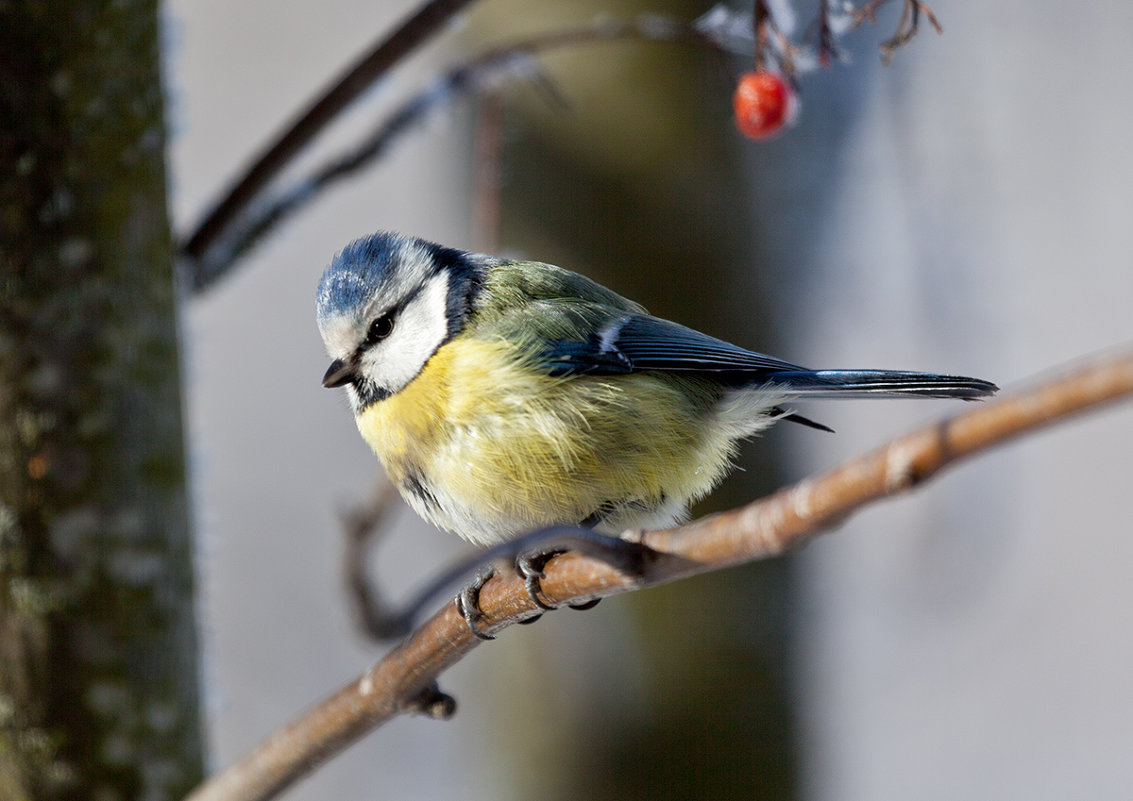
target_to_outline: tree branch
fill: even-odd
[[[540,74],[532,58],[541,51],[596,42],[635,39],[643,41],[680,43],[713,49],[721,53],[740,52],[753,43],[755,69],[781,69],[790,76],[843,57],[835,39],[847,26],[833,24],[834,11],[824,2],[815,23],[818,32],[814,58],[810,58],[810,49],[793,43],[774,18],[766,2],[758,2],[751,14],[730,11],[721,5],[692,22],[678,22],[659,15],[642,15],[634,20],[620,21],[601,18],[579,26],[536,35],[489,50],[452,68],[395,108],[393,112],[362,138],[270,196],[266,189],[292,159],[360,94],[473,0],[430,0],[336,81],[269,146],[193,229],[180,247],[181,269],[191,291],[200,292],[211,286],[265,235],[320,196],[329,187],[369,165],[432,110],[468,92],[497,88],[509,76],[541,79],[545,88],[554,86]],[[886,62],[915,35],[922,11],[939,32],[940,26],[928,6],[919,0],[907,0],[897,34],[881,46]],[[875,0],[853,15],[853,27],[873,20],[877,8],[888,0]]]
[[[554,604],[575,603],[652,586],[797,549],[865,504],[907,491],[954,462],[1075,415],[1133,395],[1133,348],[1127,348],[1022,391],[993,400],[906,436],[820,476],[809,478],[759,501],[670,530],[634,533],[630,536],[658,552],[640,576],[623,575],[601,562],[569,552],[547,562],[542,587],[546,600]],[[453,711],[449,699],[437,693],[435,679],[479,644],[452,604],[448,604],[362,676],[327,699],[192,794],[189,801],[265,801],[368,732],[404,711],[443,717]],[[480,595],[484,631],[495,631],[540,613],[530,599],[519,576],[500,574],[485,585]]]
[[[312,140],[379,77],[438,31],[472,0],[431,0],[423,5],[340,77],[270,145],[264,151],[190,235],[182,247],[184,254],[194,260],[200,259],[215,240],[272,179],[281,171],[302,148]]]
[[[883,64],[889,65],[899,49],[909,44],[919,30],[920,17],[922,12],[939,35],[943,33],[943,28],[929,5],[921,0],[904,0],[902,12],[896,33],[889,39],[883,42],[879,47]],[[864,22],[875,23],[875,16],[877,9],[889,0],[872,0],[863,7],[853,12],[853,27],[857,27]]]
[[[385,534],[384,524],[390,512],[401,501],[396,486],[382,474],[367,501],[341,515],[346,536],[342,565],[342,575],[355,616],[362,630],[370,637],[378,641],[385,641],[403,636],[410,630],[410,626],[402,627],[404,618],[387,602],[377,586],[370,581],[366,555],[371,542]]]
[[[540,71],[534,56],[549,50],[601,42],[624,40],[685,44],[723,51],[722,41],[692,25],[657,16],[642,16],[630,21],[600,19],[578,26],[534,35],[492,48],[451,68],[402,103],[360,139],[325,160],[269,197],[260,183],[250,195],[240,184],[196,230],[182,250],[186,260],[182,267],[192,292],[204,291],[226,274],[257,242],[297,212],[313,203],[327,188],[356,173],[387,152],[390,146],[411,131],[428,113],[449,103],[466,93],[482,91],[496,92],[508,78],[535,80],[555,99],[560,99],[552,83]]]

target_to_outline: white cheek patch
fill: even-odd
[[[360,372],[379,387],[392,393],[400,390],[416,377],[444,340],[448,331],[447,299],[448,295],[448,275],[442,271],[427,280],[419,293],[403,307],[396,317],[392,333],[384,340],[369,349],[362,357]]]

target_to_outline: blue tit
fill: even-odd
[[[317,288],[317,323],[332,362],[323,379],[324,387],[345,387],[360,431],[409,505],[427,521],[485,547],[554,525],[582,525],[607,533],[668,526],[685,519],[689,505],[709,492],[731,470],[738,443],[782,419],[824,428],[783,408],[792,399],[908,396],[973,400],[996,392],[995,384],[973,378],[926,373],[867,370],[812,370],[739,347],[647,313],[643,307],[580,275],[548,264],[471,253],[392,233],[381,232],[353,242],[335,256]]]

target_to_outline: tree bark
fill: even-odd
[[[157,5],[151,0],[118,3],[56,0],[0,4],[0,578],[0,797],[7,799],[179,799],[198,781],[202,771],[197,649],[182,423],[173,252],[166,202],[165,148]]]

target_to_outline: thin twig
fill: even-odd
[[[836,36],[831,23],[831,15],[830,0],[823,0],[819,9],[817,23],[818,28],[817,39],[817,51],[819,64],[824,68],[828,68],[833,61],[844,61],[846,57],[838,46]]]
[[[796,74],[796,59],[802,52],[798,46],[791,42],[790,38],[772,12],[767,0],[756,0],[752,15],[752,30],[754,42],[753,67],[755,71],[777,71],[793,78]]]
[[[679,41],[724,51],[729,49],[726,18],[712,12],[688,25],[653,15],[629,22],[601,20],[584,27],[546,34],[486,53],[455,69],[401,106],[359,145],[334,158],[273,198],[260,200],[266,189],[292,158],[369,86],[473,0],[433,0],[422,7],[345,74],[264,151],[184,241],[180,249],[190,290],[202,291],[220,277],[263,235],[320,194],[328,186],[357,170],[385,151],[386,147],[428,111],[470,89],[484,85],[492,71],[516,64],[518,56],[530,56],[541,50],[596,41],[635,38],[645,41],[673,42]],[[794,77],[802,50],[781,31],[764,0],[759,0],[751,16],[755,69],[777,68]],[[928,5],[921,0],[906,0],[896,35],[879,46],[886,62],[916,34],[922,12],[939,33],[943,29]],[[829,21],[831,7],[824,1],[818,19],[818,62],[824,66],[842,57]],[[854,25],[874,21],[875,11],[888,0],[873,0],[854,14]]]
[[[384,533],[383,524],[390,511],[398,503],[399,497],[395,484],[382,477],[368,500],[344,514],[342,521],[345,532],[345,543],[342,569],[348,597],[352,604],[356,618],[365,633],[377,640],[386,640],[396,636],[403,636],[407,631],[401,615],[387,603],[368,577],[366,556],[375,539]]]
[[[920,16],[922,12],[939,35],[943,33],[943,28],[928,4],[922,0],[904,0],[901,15],[896,33],[889,39],[883,42],[879,46],[883,64],[887,65],[891,63],[897,51],[911,41],[918,31]],[[854,13],[853,27],[857,27],[864,22],[876,23],[876,10],[889,0],[872,0]]]
[[[287,218],[309,204],[331,186],[368,165],[431,111],[468,92],[485,87],[494,93],[506,77],[534,79],[555,99],[554,87],[538,69],[531,57],[546,50],[592,43],[632,39],[650,42],[689,44],[719,50],[724,45],[689,24],[654,16],[625,21],[602,19],[580,26],[531,36],[486,51],[454,67],[395,109],[391,114],[353,146],[332,156],[269,200],[253,202],[251,198],[242,201],[241,211],[225,216],[223,228],[210,232],[207,246],[184,264],[191,291],[205,290],[226,273],[253,244]]]
[[[326,90],[258,157],[222,199],[195,228],[182,247],[183,252],[191,261],[200,259],[234,219],[251,203],[260,192],[290,161],[293,157],[361,94],[392,67],[437,32],[454,16],[473,0],[431,0],[419,8],[392,33],[380,41]]]
[[[672,530],[635,533],[635,538],[659,553],[638,576],[624,575],[602,562],[568,552],[547,563],[541,590],[551,604],[573,603],[647,587],[796,549],[866,504],[907,491],[954,462],[1075,415],[1133,395],[1133,349],[1126,349],[1023,391],[1001,397],[899,439],[826,474],[810,478],[745,507],[712,516]],[[450,603],[358,679],[271,737],[250,754],[199,788],[188,801],[265,801],[374,728],[402,712],[422,712],[442,716],[452,711],[451,700],[436,691],[435,678],[480,643]],[[485,631],[495,631],[538,614],[519,577],[501,574],[484,585],[480,598]]]
[[[472,206],[473,214],[473,227],[475,247],[482,252],[496,252],[498,244],[501,208],[502,168],[502,156],[506,105],[503,94],[498,91],[484,93],[478,111],[474,146]]]

